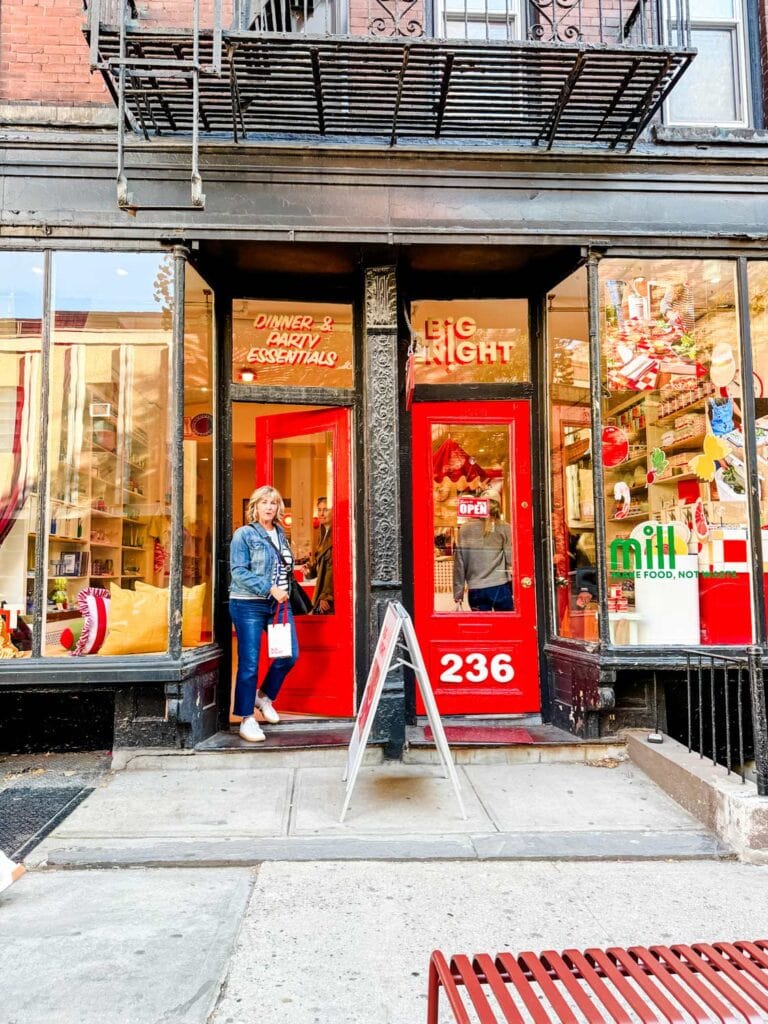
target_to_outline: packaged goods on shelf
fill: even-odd
[[[706,419],[703,414],[693,413],[689,413],[675,419],[675,434],[676,440],[681,440],[687,437],[697,436],[705,432],[706,428]]]

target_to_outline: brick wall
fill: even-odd
[[[0,0],[0,104],[106,108],[115,109],[100,74],[91,74],[88,67],[88,48],[82,32],[84,18],[81,0]],[[418,36],[428,24],[428,0],[349,0],[350,33],[361,36],[370,32]],[[617,37],[622,13],[624,19],[633,4],[628,0],[582,0],[579,13],[572,11],[561,24],[560,31],[569,23],[577,24],[587,41],[597,41],[600,35],[599,10],[601,10],[606,42]],[[158,26],[190,27],[192,19],[192,0],[139,0],[141,22]],[[747,0],[758,5],[760,32],[755,44],[759,51],[765,107],[768,111],[768,0]],[[201,28],[212,24],[213,0],[201,0]],[[234,0],[223,0],[223,24],[227,28],[233,20]],[[122,0],[102,0],[104,6],[112,2],[116,10]],[[471,10],[473,0],[466,0]]]
[[[100,75],[91,75],[88,66],[88,48],[82,33],[83,16],[81,0],[3,0],[0,4],[0,102],[62,105],[66,106],[113,105]]]

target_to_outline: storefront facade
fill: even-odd
[[[115,205],[111,145],[91,132],[6,132],[0,253],[1,462],[0,579],[3,621],[0,691],[6,697],[101,694],[111,707],[114,745],[192,745],[229,727],[235,645],[227,608],[228,543],[254,486],[270,482],[285,496],[292,544],[306,591],[330,607],[299,622],[300,661],[281,695],[281,711],[333,721],[354,716],[387,601],[401,600],[413,616],[440,710],[445,716],[540,716],[586,738],[653,722],[673,704],[687,650],[739,654],[766,651],[765,537],[768,507],[768,235],[768,194],[757,140],[708,145],[694,154],[681,142],[650,141],[633,152],[405,145],[204,142],[198,151],[206,204],[189,206],[187,150],[172,139],[128,147],[133,212]],[[402,750],[406,726],[421,714],[412,679],[401,669],[389,678],[376,728],[393,757]],[[309,567],[329,537],[333,551],[330,589]]]

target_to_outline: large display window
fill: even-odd
[[[210,642],[213,635],[213,541],[216,503],[215,499],[214,318],[213,293],[201,276],[187,263],[185,271],[184,308],[184,424],[183,467],[182,646],[187,647]],[[155,550],[156,560],[165,559],[166,546]]]
[[[751,643],[753,636],[749,526],[736,261],[606,259],[599,263],[599,309],[602,393],[602,456],[605,487],[602,498],[606,537],[607,609],[611,640],[615,645],[686,646]]]
[[[48,447],[47,576],[44,595],[45,655],[115,655],[164,652],[168,644],[168,565],[157,553],[167,548],[171,523],[169,363],[172,314],[172,257],[130,253],[55,253],[52,260],[53,282],[51,311],[52,337]]]
[[[34,625],[33,611],[36,564],[39,473],[41,357],[44,261],[41,253],[1,252],[0,257],[0,658],[31,655]]]
[[[179,604],[183,648],[212,640],[214,466],[213,461],[213,295],[177,249],[174,253],[70,252],[0,254],[0,656],[5,659],[169,654],[170,595]],[[186,283],[185,317],[175,316],[176,297]],[[184,363],[179,359],[175,342],[184,343]],[[177,332],[186,318],[185,338]]]
[[[546,313],[549,395],[550,550],[553,579],[552,594],[553,620],[556,634],[562,637],[590,641],[598,640],[599,613],[597,575],[596,524],[593,475],[587,275],[586,269],[581,269],[557,286],[548,296]]]

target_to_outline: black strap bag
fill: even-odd
[[[306,592],[296,580],[295,580],[292,569],[288,571],[289,603],[293,617],[310,614],[312,610],[312,602],[309,596]],[[280,547],[276,547],[276,552],[283,566],[287,568],[288,564],[282,554]]]

